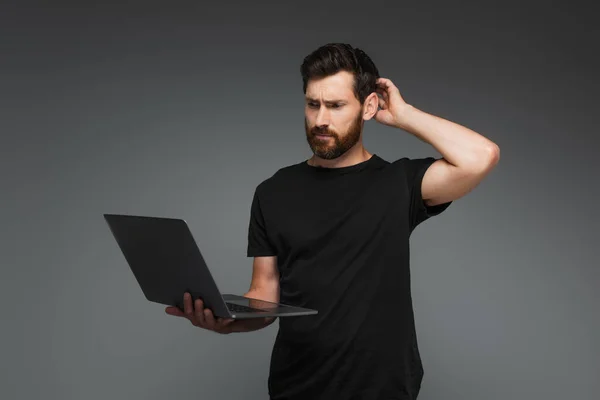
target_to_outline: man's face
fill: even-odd
[[[305,103],[305,128],[307,140],[314,154],[321,158],[331,160],[339,157],[359,142],[364,124],[361,105],[354,95],[353,90],[353,75],[345,71],[341,71],[334,75],[319,79],[310,80],[307,85]]]

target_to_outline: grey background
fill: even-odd
[[[600,390],[598,228],[598,129],[598,25],[588,4],[449,2],[275,2],[162,2],[114,3],[20,1],[1,6],[0,123],[1,174],[0,249],[2,315],[0,393],[1,399],[267,399],[268,362],[277,324],[258,332],[222,336],[194,328],[189,322],[166,315],[162,306],[146,302],[103,220],[102,212],[186,217],[223,292],[242,293],[249,288],[252,260],[245,257],[249,209],[254,187],[279,168],[311,157],[304,137],[300,64],[304,56],[325,42],[347,42],[364,49],[409,102],[421,110],[467,125],[500,145],[502,160],[485,182],[438,217],[423,223],[411,237],[413,294],[421,352],[425,368],[421,399],[596,399]],[[366,148],[384,158],[440,156],[434,149],[406,132],[368,122],[364,134]]]

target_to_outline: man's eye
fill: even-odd
[[[308,106],[311,107],[317,107],[320,105],[316,103],[308,103]],[[338,104],[334,104],[329,107],[334,108],[339,108],[342,106]]]

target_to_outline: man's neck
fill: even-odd
[[[368,160],[373,156],[367,150],[362,147],[355,150],[350,150],[341,156],[335,159],[329,160],[318,157],[314,154],[308,161],[309,166],[315,166],[327,168],[340,168],[355,165]]]

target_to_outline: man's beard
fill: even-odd
[[[362,116],[359,112],[358,115],[355,119],[345,135],[341,137],[337,134],[327,129],[322,129],[314,128],[309,130],[307,122],[305,117],[305,125],[306,137],[309,145],[314,154],[320,158],[329,160],[338,158],[350,149],[360,140],[363,125]],[[315,136],[319,133],[332,136],[331,139],[322,140]]]

